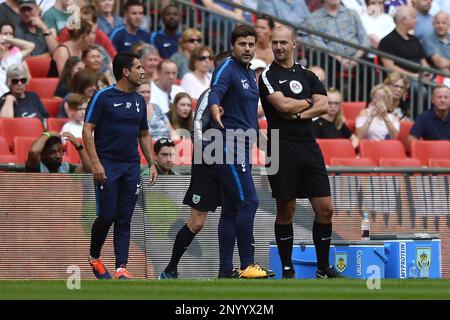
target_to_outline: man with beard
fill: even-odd
[[[181,36],[181,32],[177,32],[179,26],[180,20],[180,12],[177,6],[173,4],[170,4],[163,9],[161,14],[164,26],[164,30],[152,33],[151,42],[158,50],[161,58],[166,59],[170,59],[171,56],[178,51],[178,43]]]
[[[76,138],[69,132],[65,132],[61,135],[56,132],[49,131],[45,132],[33,142],[30,148],[25,166],[25,172],[52,173],[86,173],[91,172],[90,160],[88,155],[82,144],[78,142]],[[63,155],[61,137],[67,138],[73,145],[78,152],[83,166],[76,165],[66,162],[62,162],[62,153]]]
[[[100,258],[100,252],[112,224],[114,223],[114,249],[116,260],[116,272],[114,277],[120,279],[129,279],[133,277],[126,268],[129,252],[131,219],[141,187],[140,174],[140,156],[138,152],[138,141],[150,168],[150,186],[156,182],[157,173],[151,150],[151,138],[148,128],[146,104],[144,98],[135,91],[141,84],[145,72],[136,54],[121,52],[113,59],[113,71],[117,84],[105,88],[97,92],[91,99],[87,108],[85,121],[83,129],[83,140],[91,160],[95,186],[97,206],[97,217],[92,227],[90,253],[89,262],[95,276],[99,279],[111,279],[111,276]]]

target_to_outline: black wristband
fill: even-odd
[[[305,99],[309,104],[309,105],[308,109],[312,107],[313,107],[314,103],[312,99],[311,98],[307,98]],[[306,108],[304,111],[307,110]]]
[[[74,148],[78,151],[80,151],[84,149],[84,148],[83,144],[81,144],[77,146]]]

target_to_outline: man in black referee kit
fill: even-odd
[[[283,278],[296,278],[291,258],[294,234],[292,222],[296,206],[296,198],[308,198],[314,211],[315,215],[312,233],[316,251],[318,266],[316,274],[316,278],[332,278],[343,277],[329,266],[329,250],[332,232],[332,220],[333,208],[328,177],[321,150],[315,141],[311,118],[327,113],[328,105],[325,88],[315,75],[294,61],[293,53],[296,46],[295,34],[289,27],[281,26],[274,29],[272,35],[272,48],[274,55],[274,62],[265,69],[260,78],[260,96],[263,108],[268,121],[268,130],[279,129],[279,169],[277,173],[269,176],[269,181],[272,191],[272,195],[277,201],[277,215],[275,223],[275,236],[282,265]],[[272,142],[270,133],[268,151]]]

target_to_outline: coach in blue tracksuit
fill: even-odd
[[[92,171],[94,178],[97,207],[97,217],[92,227],[90,253],[89,261],[96,277],[100,279],[110,279],[111,276],[100,259],[100,252],[112,224],[114,223],[114,248],[116,259],[116,267],[115,278],[132,278],[131,274],[126,269],[129,251],[131,219],[141,186],[140,177],[140,157],[138,151],[138,140],[150,168],[150,184],[155,183],[157,174],[151,151],[151,139],[148,128],[146,104],[142,96],[134,91],[140,86],[145,72],[136,54],[121,52],[113,59],[113,71],[117,84],[98,91],[91,99],[88,106],[83,131],[83,140],[92,163]]]
[[[208,99],[213,121],[212,127],[222,131],[223,141],[223,162],[215,164],[220,181],[222,212],[218,228],[220,264],[219,277],[265,278],[271,275],[268,271],[254,264],[254,245],[253,228],[256,211],[259,203],[252,177],[249,155],[253,143],[243,142],[228,133],[234,130],[253,130],[256,137],[257,127],[257,111],[259,95],[254,71],[250,69],[250,62],[255,53],[256,33],[253,29],[245,25],[239,25],[231,33],[232,56],[226,60],[218,70],[210,91]],[[233,253],[236,240],[238,245],[241,267],[240,273],[233,269]],[[235,142],[231,148],[229,142]]]

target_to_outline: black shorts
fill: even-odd
[[[305,198],[324,197],[331,196],[329,180],[324,161],[319,145],[315,142],[297,142],[280,139],[279,146],[279,171],[274,175],[268,175],[269,181],[272,191],[272,197],[283,200],[290,200],[296,198]]]
[[[220,190],[220,181],[213,164],[212,165],[203,164],[192,164],[192,170],[190,184],[183,201],[184,204],[200,211],[208,212],[209,211],[214,212],[221,205]]]

